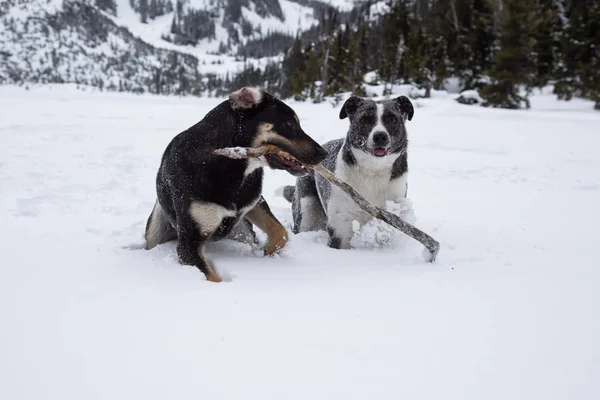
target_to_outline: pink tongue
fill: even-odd
[[[385,155],[386,151],[386,149],[384,148],[375,148],[373,151],[374,154],[378,156],[382,156]]]

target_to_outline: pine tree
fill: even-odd
[[[148,17],[151,19],[153,19],[160,15],[159,12],[157,0],[150,0],[149,4],[148,13]]]
[[[172,34],[176,34],[180,33],[179,27],[177,21],[177,14],[175,13],[173,17],[171,26],[170,31]]]
[[[353,91],[355,82],[352,70],[351,52],[354,46],[350,41],[351,35],[349,28],[345,27],[338,30],[331,45],[331,52],[329,70],[329,83],[326,95],[331,95],[339,93],[343,91]]]
[[[405,48],[405,40],[408,36],[408,31],[410,28],[408,25],[408,13],[407,2],[404,0],[392,0],[389,4],[390,12],[384,15],[381,22],[381,35],[379,36],[381,41],[381,55],[378,68],[380,76],[384,81],[392,83],[397,80],[404,71],[403,65],[404,61],[402,55]]]
[[[328,87],[329,83],[330,59],[332,42],[338,23],[339,14],[338,10],[332,7],[328,7],[323,10],[320,19],[318,35],[323,45],[321,71],[320,69],[321,84],[315,98],[315,102],[321,102],[323,98],[329,91]]]
[[[538,29],[536,31],[536,43],[534,50],[536,57],[536,86],[541,87],[545,86],[551,80],[556,79],[559,66],[563,59],[562,53],[562,44],[566,37],[566,26],[564,18],[561,18],[560,9],[564,10],[564,0],[540,0],[538,13],[539,19]]]
[[[407,53],[411,56],[404,59],[404,66],[405,82],[412,82],[426,89],[426,97],[429,97],[430,92],[433,85],[433,75],[430,67],[433,62],[431,55],[431,36],[428,36],[424,30],[424,24],[418,22],[411,25],[412,31],[408,39],[408,48]]]
[[[298,36],[295,40],[293,45],[287,53],[282,65],[282,69],[283,73],[286,78],[282,90],[284,97],[299,94],[303,91],[304,88],[300,86],[298,82],[299,76],[304,74],[305,68],[305,58],[302,49],[302,44],[300,39]],[[302,76],[301,81],[304,82],[304,77]]]
[[[362,72],[362,74],[369,72],[372,66],[369,53],[370,47],[368,32],[368,24],[365,22],[361,22],[358,29],[357,48],[357,55],[356,57],[358,65],[358,71]]]
[[[533,54],[533,48],[535,44],[533,37],[536,30],[536,10],[535,3],[518,0],[504,0],[499,22],[500,35],[499,40],[499,49],[492,58],[492,66],[489,72],[491,83],[483,88],[481,94],[484,99],[484,105],[489,106],[507,108],[514,108],[529,107],[527,96],[520,95],[520,85],[524,85],[528,91],[534,83],[535,61]]]
[[[427,7],[423,6],[423,11],[415,17],[421,20],[416,24],[423,25],[422,33],[415,32],[423,37],[411,46],[410,52],[412,53],[412,47],[418,47],[425,58],[420,64],[428,69],[430,76],[426,82],[428,86],[433,86],[439,89],[443,88],[444,80],[453,74],[454,65],[453,58],[465,62],[465,56],[458,51],[459,44],[464,47],[465,38],[461,33],[459,15],[460,7],[457,7],[455,0],[436,0]],[[420,76],[426,76],[425,72],[421,66]],[[414,32],[416,28],[412,22]]]
[[[97,7],[104,11],[105,11],[113,15],[116,15],[117,10],[117,6],[116,5],[115,0],[96,0],[95,2]]]
[[[314,99],[316,92],[315,82],[319,80],[320,76],[320,67],[321,61],[318,54],[314,48],[311,44],[307,50],[306,48],[305,54],[307,54],[306,60],[305,79],[305,83],[309,85],[310,97]]]
[[[461,29],[465,39],[464,53],[461,60],[457,62],[460,75],[464,82],[466,88],[474,88],[478,87],[483,79],[486,72],[490,69],[494,52],[496,37],[494,26],[494,3],[498,3],[493,0],[469,0],[469,4],[465,8],[465,22]]]
[[[564,63],[559,70],[559,78],[555,86],[555,92],[560,99],[570,100],[574,95],[592,99],[596,102],[596,108],[600,110],[600,0],[589,0],[585,2],[573,2],[572,9],[568,16],[570,21],[564,44],[564,50],[565,54]]]
[[[360,28],[353,32],[348,28],[349,35],[347,49],[348,47],[347,56],[347,70],[349,82],[349,89],[355,94],[363,94],[363,77],[366,71],[366,67],[360,68],[365,63],[360,58],[361,48],[360,50],[361,34]]]
[[[148,13],[149,9],[148,0],[140,0],[139,3],[139,7],[140,19],[142,23],[147,23],[148,17]]]

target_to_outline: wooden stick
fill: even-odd
[[[297,159],[288,153],[273,145],[266,145],[256,148],[239,148],[239,147],[219,149],[215,150],[214,154],[228,157],[234,159],[257,158],[269,154],[288,160],[297,162],[313,170],[323,176],[324,179],[335,185],[348,194],[359,206],[364,211],[372,216],[385,222],[423,244],[429,252],[429,256],[427,261],[431,262],[435,261],[440,247],[439,243],[429,235],[403,220],[399,217],[392,213],[377,207],[368,202],[364,197],[348,184],[338,178],[332,173],[320,164],[316,165],[308,165],[300,163]]]

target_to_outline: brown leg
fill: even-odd
[[[268,240],[264,250],[265,255],[272,255],[278,250],[284,247],[288,240],[288,234],[286,230],[271,212],[269,207],[265,200],[261,198],[261,201],[251,210],[244,216],[260,229],[267,234]]]

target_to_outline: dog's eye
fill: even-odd
[[[293,129],[295,126],[295,121],[293,120],[288,120],[286,123],[286,124],[288,128]]]
[[[396,115],[392,114],[387,117],[388,122],[394,124],[398,122],[398,119]]]
[[[374,123],[375,121],[375,117],[371,115],[366,115],[361,118],[361,123],[365,125],[369,125]]]

